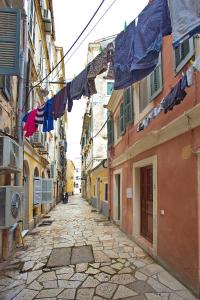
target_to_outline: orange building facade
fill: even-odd
[[[162,53],[159,64],[154,73],[142,81],[125,90],[114,91],[107,107],[110,114],[108,126],[109,201],[110,218],[117,223],[120,227],[126,233],[173,274],[196,293],[200,295],[200,72],[195,72],[193,76],[193,84],[185,90],[187,94],[183,101],[167,113],[162,112],[152,120],[144,130],[137,131],[139,122],[151,111],[153,107],[158,106],[162,99],[168,95],[172,88],[191,65],[191,59],[194,60],[200,53],[200,43],[198,37],[193,38],[186,42],[174,52],[172,45],[172,40],[170,36],[164,38]]]

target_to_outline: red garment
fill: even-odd
[[[25,137],[29,137],[33,135],[37,130],[37,127],[35,123],[35,118],[37,110],[38,109],[35,109],[31,111],[28,117],[24,127],[23,130],[26,131],[25,136]]]

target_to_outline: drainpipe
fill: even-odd
[[[26,100],[26,91],[27,75],[28,55],[28,19],[27,15],[28,9],[28,4],[26,0],[24,4],[25,8],[25,13],[26,14],[22,15],[23,21],[23,48],[20,54],[20,64],[21,68],[20,73],[18,84],[18,135],[18,141],[20,146],[23,146],[23,140],[22,121],[24,104]],[[20,185],[20,174],[16,174],[16,185]]]

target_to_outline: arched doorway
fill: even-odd
[[[30,228],[29,227],[29,208],[30,204],[29,197],[29,191],[30,175],[30,171],[29,166],[27,161],[25,159],[23,166],[23,173],[24,191],[24,196],[25,214],[23,227],[26,229]]]
[[[37,167],[35,167],[34,172],[34,177],[39,177],[39,171]]]

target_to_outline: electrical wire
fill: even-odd
[[[40,85],[44,80],[48,78],[51,73],[55,70],[64,59],[74,46],[77,42],[88,27],[94,18],[101,7],[105,1],[106,0],[102,0],[100,4],[96,10],[92,17],[81,32],[74,42],[64,55],[60,60],[46,76],[38,83],[32,87],[31,88],[28,94],[30,94],[31,90],[36,87]]]
[[[107,123],[109,118],[109,116],[107,119],[100,129],[92,138],[93,139],[99,135],[99,134],[103,129]]]
[[[87,38],[99,23],[106,14],[114,4],[117,0],[114,0],[106,10],[104,13],[95,24],[88,33],[82,41],[74,51],[69,57],[64,64],[65,66],[67,63],[72,57],[80,47]],[[62,69],[60,69],[53,78],[52,81],[54,80],[61,70]],[[114,35],[112,36],[117,36],[115,35]]]

